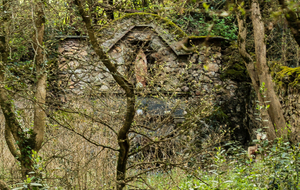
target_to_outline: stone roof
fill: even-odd
[[[177,55],[183,55],[190,54],[190,52],[187,52],[182,49],[176,49],[177,42],[182,40],[188,38],[191,43],[199,46],[200,43],[207,42],[211,43],[218,45],[220,41],[229,41],[222,37],[191,36],[189,38],[186,33],[182,31],[180,27],[179,27],[171,21],[165,18],[161,17],[157,15],[146,13],[134,13],[132,14],[128,14],[123,17],[119,18],[100,29],[97,34],[100,43],[104,51],[107,52],[119,41],[128,33],[133,29],[137,27],[148,27],[155,31],[163,40],[175,53]]]

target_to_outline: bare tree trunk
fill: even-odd
[[[265,83],[266,93],[262,97],[265,102],[270,100],[270,106],[267,110],[273,125],[276,130],[277,136],[287,135],[287,128],[286,123],[278,96],[276,95],[272,78],[269,72],[269,68],[267,64],[266,55],[265,33],[264,28],[264,24],[262,20],[259,5],[258,0],[253,0],[251,6],[251,14],[254,32],[255,49],[256,55],[256,61],[257,73],[260,83],[260,84]]]
[[[15,152],[14,143],[10,143],[13,142],[13,138],[17,141],[21,140],[22,129],[17,120],[14,113],[15,113],[13,107],[11,99],[9,99],[8,95],[5,89],[5,67],[7,63],[8,53],[8,47],[7,42],[8,44],[7,33],[7,29],[9,22],[9,18],[8,14],[4,14],[9,11],[9,5],[10,7],[9,1],[5,0],[4,0],[2,6],[2,11],[5,16],[2,17],[1,22],[1,30],[2,36],[0,36],[0,105],[5,118],[6,126],[5,132],[8,136],[5,137],[8,141],[10,150],[12,150],[12,152]],[[19,144],[18,143],[19,148],[21,148]]]
[[[45,130],[45,113],[42,106],[45,104],[46,90],[46,75],[42,49],[44,30],[45,16],[43,12],[43,3],[39,1],[36,3],[37,13],[37,18],[35,24],[35,35],[34,40],[35,44],[36,60],[37,80],[35,97],[36,101],[35,105],[34,124],[33,133],[29,136],[23,131],[15,113],[12,98],[7,92],[5,88],[5,69],[7,62],[8,53],[7,49],[7,26],[9,17],[2,18],[2,23],[1,31],[4,35],[0,37],[0,105],[5,118],[5,138],[9,149],[13,156],[21,163],[22,175],[23,179],[25,179],[28,172],[32,171],[32,162],[31,158],[32,150],[39,151],[43,141]],[[3,1],[3,13],[8,12],[9,1]],[[15,146],[17,143],[18,149]]]
[[[118,84],[125,92],[127,101],[127,106],[125,115],[125,119],[123,125],[118,133],[118,143],[120,148],[117,162],[116,187],[117,190],[120,190],[124,188],[126,184],[126,173],[129,148],[130,148],[128,134],[132,124],[135,113],[135,98],[134,89],[133,85],[126,80],[117,70],[116,66],[111,62],[108,56],[102,49],[97,41],[94,30],[92,26],[91,21],[87,14],[84,10],[81,0],[75,0],[75,3],[78,7],[79,12],[82,18],[88,32],[89,38],[94,50],[99,57],[103,64],[107,67],[114,79]]]
[[[37,18],[35,24],[35,36],[33,37],[34,47],[36,54],[36,73],[37,71],[36,78],[37,81],[36,86],[35,98],[34,113],[34,129],[33,131],[36,136],[35,139],[35,145],[34,150],[39,151],[41,147],[44,138],[45,128],[45,123],[46,115],[44,109],[45,102],[46,98],[46,83],[47,79],[46,68],[46,59],[44,58],[45,54],[43,54],[43,49],[42,44],[43,46],[44,31],[45,17],[43,9],[43,5],[42,2],[38,2],[36,5]]]
[[[238,44],[239,52],[243,59],[252,82],[252,85],[255,91],[258,98],[259,102],[264,102],[260,92],[260,84],[256,69],[254,65],[254,63],[250,55],[247,53],[246,48],[246,41],[247,33],[246,20],[245,15],[242,15],[240,11],[237,14],[238,25],[239,31],[238,40]],[[273,125],[267,112],[268,111],[264,109],[262,111],[261,109],[262,121],[263,126],[267,127],[267,131],[268,139],[272,140],[276,138],[275,130]]]
[[[249,74],[252,81],[253,88],[255,89],[258,99],[262,104],[267,104],[268,101],[270,106],[267,110],[263,109],[261,110],[262,114],[263,125],[267,127],[267,133],[269,140],[274,140],[277,136],[286,135],[287,133],[285,121],[279,100],[275,92],[274,87],[267,63],[266,56],[266,46],[264,40],[264,26],[261,17],[259,6],[257,0],[253,0],[251,6],[252,10],[252,14],[251,14],[254,30],[255,49],[256,55],[256,65],[246,50],[246,41],[247,31],[245,19],[245,15],[240,12],[237,13],[237,17],[239,28],[239,34],[238,39],[239,47],[239,51],[241,55],[244,60]],[[265,92],[261,92],[260,88],[263,83],[265,84]]]

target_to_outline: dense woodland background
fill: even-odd
[[[2,112],[0,116],[0,170],[0,189],[211,189],[300,189],[299,178],[299,119],[300,111],[299,87],[300,71],[299,66],[300,22],[299,18],[300,4],[299,0],[254,0],[250,1],[232,0],[214,0],[198,1],[136,0],[130,1],[114,0],[18,0],[0,0],[0,104]],[[192,95],[173,101],[177,94],[175,87],[166,93],[150,86],[164,73],[163,68],[158,66],[148,72],[153,74],[147,78],[148,87],[143,89],[132,79],[135,74],[130,69],[126,72],[120,72],[117,65],[100,46],[101,36],[97,36],[107,24],[112,23],[128,14],[141,14],[150,13],[173,26],[178,25],[183,34],[194,37],[201,36],[207,41],[209,37],[220,36],[228,42],[221,50],[222,78],[233,80],[250,91],[245,105],[255,110],[244,117],[251,118],[247,129],[238,129],[229,123],[230,117],[212,100],[212,93],[202,94],[200,98],[189,101]],[[98,62],[87,60],[86,63],[93,68],[100,62],[106,68],[99,71],[109,75],[116,85],[104,93],[97,89],[97,84],[89,84],[89,91],[82,89],[82,93],[68,93],[66,84],[58,77],[61,72],[59,45],[65,36],[86,37]],[[162,115],[140,117],[140,97],[149,97],[150,90],[154,99],[166,102],[172,102],[171,108]],[[180,48],[209,57],[213,50],[209,47],[192,46],[185,40],[174,39]],[[174,124],[173,114],[183,103],[185,108],[185,120],[179,124]],[[134,60],[140,52],[132,52],[133,60],[128,61],[129,66]],[[245,126],[237,122],[234,126]],[[136,46],[146,46],[137,42]],[[75,55],[73,59],[81,59]]]

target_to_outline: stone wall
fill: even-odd
[[[181,50],[176,50],[176,45],[169,40],[177,37],[168,35],[162,36],[164,29],[160,29],[152,24],[147,23],[143,25],[131,25],[131,23],[140,23],[129,19],[119,23],[121,30],[115,31],[108,27],[101,32],[107,32],[115,37],[112,39],[107,38],[103,43],[104,48],[118,68],[119,72],[127,78],[131,83],[135,84],[137,93],[142,93],[150,98],[159,93],[167,94],[176,92],[177,97],[183,97],[191,100],[199,98],[209,95],[214,106],[217,110],[207,121],[208,125],[216,127],[223,126],[234,131],[236,139],[244,143],[250,139],[250,135],[254,134],[255,129],[261,127],[255,120],[255,106],[256,102],[255,95],[248,80],[244,81],[246,75],[234,77],[230,76],[226,73],[227,77],[221,77],[228,66],[224,63],[221,47],[212,45],[207,47],[199,43],[195,52],[185,52]],[[90,96],[109,93],[116,94],[124,94],[118,86],[111,75],[98,58],[88,43],[86,38],[74,37],[67,37],[62,39],[58,51],[60,53],[59,62],[61,73],[61,81],[63,88],[68,93],[73,93],[77,95],[83,95],[90,94]],[[298,92],[288,91],[290,92],[280,96],[286,120],[292,126],[296,126],[300,123],[299,119],[299,103]],[[292,133],[298,133],[295,127],[292,127]],[[127,27],[121,27],[125,23]],[[165,31],[172,31],[170,28]],[[182,33],[177,31],[178,35]],[[195,44],[194,40],[191,44]]]
[[[300,139],[300,127],[299,129],[300,123],[300,102],[299,89],[298,89],[294,87],[287,87],[286,85],[286,88],[282,87],[279,88],[278,91],[282,107],[286,121],[291,132],[290,137],[290,139],[294,142],[298,142]]]
[[[223,69],[221,48],[216,46],[210,47],[199,47],[197,52],[187,55],[177,56],[173,51],[153,30],[144,28],[143,31],[139,28],[127,34],[117,43],[112,47],[108,53],[116,65],[118,65],[118,70],[132,82],[137,86],[137,92],[144,92],[149,99],[158,93],[176,92],[177,97],[183,97],[191,100],[200,98],[206,95],[210,95],[213,105],[217,110],[207,123],[212,126],[226,126],[226,128],[235,129],[236,133],[235,138],[243,142],[249,141],[249,130],[251,123],[247,114],[252,107],[248,104],[251,86],[228,79],[219,79]],[[98,58],[95,53],[85,39],[76,39],[71,37],[63,39],[58,50],[60,54],[59,61],[61,71],[62,83],[66,92],[78,95],[89,94],[99,94],[103,93],[122,94],[122,90],[117,86],[111,75]],[[146,81],[145,86],[139,87],[135,71],[136,57],[138,53],[137,49],[142,49],[146,58],[147,72],[145,78]]]
[[[207,92],[215,91],[216,97],[224,95],[229,96],[234,96],[237,86],[236,82],[229,80],[222,81],[220,78],[220,73],[222,69],[220,48],[216,47],[204,47],[197,53],[188,56],[178,57],[168,48],[164,47],[163,42],[158,50],[153,53],[148,53],[147,58],[151,59],[148,63],[148,80],[154,80],[155,84],[149,84],[149,88],[152,87],[159,91],[174,91],[192,96],[199,96]],[[58,50],[61,55],[59,61],[62,77],[68,91],[79,94],[90,88],[96,88],[100,92],[104,92],[112,89],[116,89],[116,84],[111,75],[94,53],[92,49],[88,46],[85,40],[71,39],[67,39],[61,42],[61,46]],[[130,60],[130,54],[126,52],[115,53],[120,49],[123,48],[127,42],[123,42],[110,52],[113,61],[118,65],[118,69],[122,74],[127,75],[133,74],[128,72],[133,71],[132,62],[127,63],[125,57],[117,57],[121,54],[127,54]],[[129,76],[133,83],[136,83],[134,76]],[[151,76],[152,72],[155,72],[154,76]],[[131,51],[131,49],[126,49],[126,51]],[[146,85],[145,89],[149,90]],[[149,83],[152,81],[146,81]]]

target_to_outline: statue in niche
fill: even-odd
[[[144,87],[146,86],[147,70],[147,61],[146,56],[143,50],[144,49],[140,49],[136,57],[135,64],[134,62],[135,66],[136,82],[136,86],[139,87]]]

